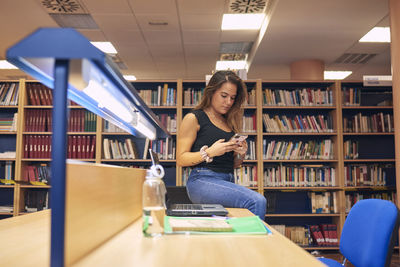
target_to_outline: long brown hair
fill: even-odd
[[[207,86],[205,87],[204,94],[201,101],[195,108],[203,110],[208,108],[211,104],[211,100],[214,94],[224,83],[229,82],[237,86],[237,91],[236,95],[235,100],[232,106],[224,116],[226,119],[228,126],[235,132],[240,132],[242,124],[243,110],[241,107],[247,96],[247,91],[245,83],[232,71],[217,71],[211,78]]]

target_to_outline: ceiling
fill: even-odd
[[[362,44],[357,41],[374,26],[389,26],[388,1],[376,0],[268,0],[267,9],[266,31],[221,31],[222,14],[228,12],[230,0],[72,0],[79,3],[94,20],[98,27],[94,29],[80,29],[79,31],[92,41],[111,41],[117,50],[119,59],[125,67],[120,70],[124,74],[133,74],[139,79],[204,79],[205,75],[211,73],[219,56],[220,44],[224,42],[254,42],[249,58],[250,65],[248,79],[290,79],[290,63],[301,59],[319,59],[325,61],[325,70],[350,70],[354,72],[348,79],[355,80],[362,79],[362,75],[390,75],[390,44]],[[59,27],[43,6],[42,2],[58,2],[54,0],[0,0],[0,59],[4,59],[8,47],[39,27]],[[365,63],[334,63],[343,53],[356,53],[377,54]],[[0,79],[16,78],[25,74],[17,70],[0,70]],[[157,25],[164,22],[168,25]],[[58,0],[60,2],[71,0]]]

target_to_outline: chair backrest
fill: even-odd
[[[384,200],[374,199],[360,200],[352,207],[347,217],[343,227],[340,243],[340,251],[352,264],[358,267],[371,266],[384,266],[390,262],[391,253],[393,249],[393,241],[398,229],[398,209],[392,202]]]

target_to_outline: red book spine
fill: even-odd
[[[67,158],[70,158],[68,159],[72,158],[72,136],[69,135],[68,137],[67,146]]]
[[[92,136],[90,152],[90,158],[93,159],[95,158],[95,150],[96,140],[95,136]]]
[[[81,154],[82,148],[82,136],[78,135],[80,136],[77,136],[77,148],[76,146],[77,152],[77,158],[82,158],[82,152]]]
[[[86,155],[87,155],[86,150],[86,142],[87,136],[82,136],[81,151],[81,157],[83,158],[87,158]]]
[[[73,159],[77,158],[77,148],[76,150],[77,143],[77,139],[75,135],[73,136],[72,137],[72,157]]]

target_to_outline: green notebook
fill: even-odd
[[[268,234],[272,233],[267,227],[257,216],[243,217],[220,219],[222,218],[202,217],[179,217],[165,216],[164,221],[164,233],[167,234],[192,233],[193,234]],[[172,227],[170,223],[170,218],[174,221],[180,220],[188,222],[189,226],[191,220],[198,221],[204,221],[209,223],[209,227],[206,227],[202,230],[195,226],[191,229],[189,228],[183,231],[173,231]],[[231,231],[224,228],[219,231],[218,230],[221,225],[220,223],[213,224],[213,222],[220,222],[222,220],[231,226]],[[200,223],[197,225],[204,225],[204,223]]]

